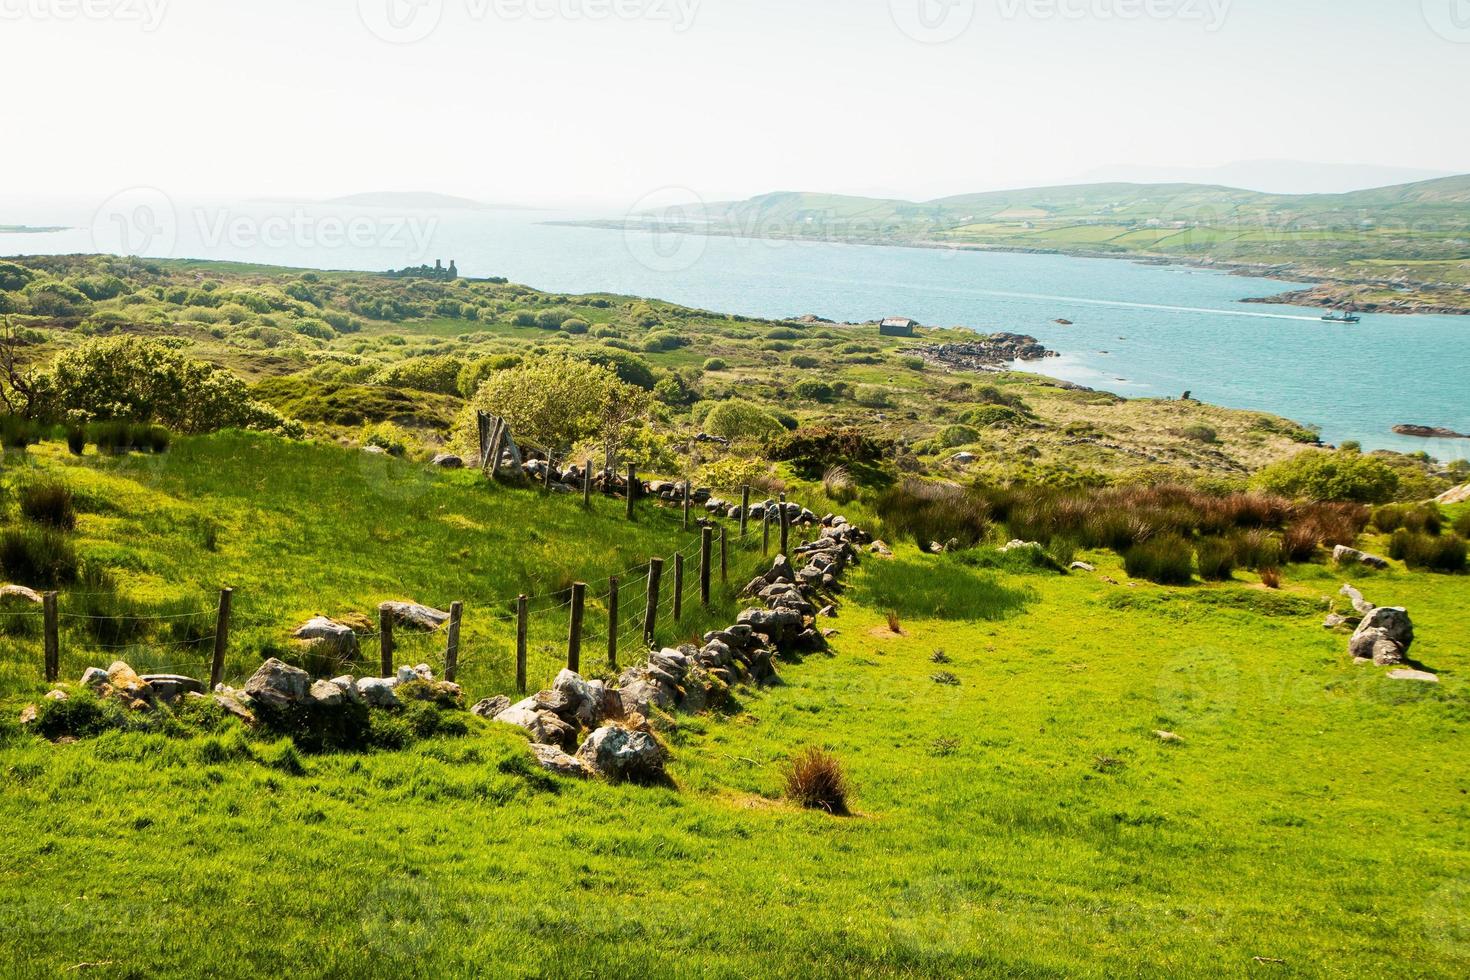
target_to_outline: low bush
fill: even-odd
[[[890,538],[908,537],[924,549],[937,540],[941,543],[956,539],[963,547],[971,547],[986,539],[992,526],[990,509],[981,497],[953,484],[927,482],[915,479],[906,479],[879,498],[876,510]]]
[[[1468,510],[1456,519],[1453,525],[1455,533],[1465,538],[1470,538],[1470,510]]]
[[[1233,576],[1236,558],[1235,551],[1228,541],[1218,538],[1207,538],[1199,541],[1196,547],[1196,556],[1200,577],[1207,581],[1229,581]]]
[[[1180,435],[1184,438],[1204,444],[1211,445],[1218,442],[1218,434],[1215,429],[1205,425],[1190,425],[1181,430]]]
[[[1390,539],[1389,557],[1402,561],[1411,569],[1454,573],[1465,571],[1467,562],[1467,548],[1465,540],[1455,533],[1437,536],[1424,533],[1417,533],[1401,527]]]
[[[975,442],[979,437],[979,431],[970,425],[952,425],[943,429],[938,435],[937,440],[939,445],[944,448],[954,448]]]
[[[80,426],[73,425],[67,427],[65,436],[69,451],[74,455],[80,456],[84,454],[87,441],[86,430]]]
[[[985,428],[1017,424],[1025,421],[1025,417],[1016,408],[1002,404],[985,404],[965,411],[960,417],[960,421],[965,425],[977,428]]]
[[[834,501],[845,504],[850,502],[857,497],[858,489],[857,484],[848,468],[841,465],[830,467],[824,472],[822,480],[823,488],[826,495]]]
[[[20,509],[24,517],[37,524],[64,531],[74,530],[77,522],[73,494],[69,488],[59,482],[44,482],[25,485],[20,490]]]
[[[1138,543],[1127,550],[1124,556],[1125,569],[1130,577],[1143,579],[1162,585],[1188,585],[1193,578],[1194,549],[1183,537],[1176,535],[1165,535]]]
[[[789,799],[808,809],[818,809],[834,815],[844,815],[848,813],[847,799],[850,794],[850,788],[840,761],[830,753],[817,748],[808,748],[797,753],[788,764],[786,775],[786,793]]]
[[[830,466],[843,465],[850,469],[877,464],[892,452],[892,443],[872,436],[857,428],[832,428],[820,427],[775,437],[767,445],[767,455],[774,461],[791,463],[797,474],[807,479],[818,479]]]
[[[728,364],[723,358],[713,357],[705,360],[702,366],[703,370],[707,372],[712,372],[723,371],[728,368]]]
[[[0,531],[0,569],[10,581],[36,588],[56,588],[76,581],[79,568],[79,560],[75,549],[62,533],[54,529],[21,526]]]
[[[1351,452],[1333,452],[1309,450],[1289,459],[1269,466],[1256,475],[1255,482],[1260,489],[1289,498],[1336,502],[1384,503],[1393,499],[1399,487],[1399,476],[1394,469],[1378,458]]]

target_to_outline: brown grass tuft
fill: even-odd
[[[809,809],[819,809],[834,815],[848,814],[847,803],[850,788],[840,762],[835,756],[821,749],[812,747],[798,752],[789,763],[786,780],[786,794],[792,800]]]

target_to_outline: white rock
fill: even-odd
[[[387,678],[362,678],[357,681],[357,689],[370,706],[379,707],[392,707],[398,705],[398,700],[394,690],[395,680]]]
[[[1423,671],[1408,669],[1391,670],[1387,675],[1389,679],[1421,682],[1438,684],[1440,679],[1435,674]]]

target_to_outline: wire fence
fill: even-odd
[[[747,532],[729,536],[725,509],[717,512],[718,521],[701,520],[691,540],[663,556],[654,556],[596,580],[596,585],[579,590],[567,584],[537,592],[468,596],[457,602],[478,620],[475,647],[466,646],[463,634],[446,617],[430,629],[396,628],[352,629],[360,658],[371,661],[370,649],[377,645],[382,664],[426,664],[438,676],[467,668],[505,668],[505,646],[511,645],[523,674],[528,646],[549,647],[561,629],[570,653],[578,647],[589,659],[626,669],[648,655],[650,605],[654,630],[666,633],[690,616],[690,595],[705,576],[713,584],[726,569],[739,577],[752,554],[765,558],[772,527],[779,523],[768,506],[759,520],[741,521]],[[34,627],[15,627],[37,619],[43,620],[43,667],[47,682],[57,681],[63,648],[71,665],[96,653],[123,659],[149,673],[209,676],[211,681],[241,682],[246,675],[224,673],[231,634],[282,628],[280,620],[251,612],[249,595],[227,590],[174,600],[174,605],[198,601],[195,610],[148,613],[97,609],[94,600],[122,601],[112,592],[47,593],[36,609],[32,594],[4,596],[0,608],[0,630],[15,637],[34,632]],[[521,442],[520,447],[545,457],[550,468],[571,461],[569,453]],[[663,565],[657,601],[649,602],[655,563]],[[705,563],[704,528],[721,528]],[[672,569],[681,559],[695,574],[678,583]],[[575,601],[583,629],[575,639],[569,630]],[[679,502],[692,509],[690,485],[686,482]],[[614,578],[618,582],[616,617],[611,607]],[[789,524],[799,543],[806,529]],[[451,654],[451,630],[460,644]],[[81,607],[60,609],[60,599]],[[500,642],[484,642],[492,633]]]

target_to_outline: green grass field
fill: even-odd
[[[1371,601],[1408,605],[1420,633],[1412,656],[1441,675],[1440,686],[1405,685],[1347,660],[1345,636],[1321,629],[1322,612],[1343,578],[1323,565],[1291,566],[1279,593],[1242,574],[1234,583],[1173,589],[1128,582],[1115,556],[1089,553],[1096,575],[974,569],[903,546],[892,561],[869,558],[851,576],[831,653],[783,663],[779,685],[737,691],[737,705],[717,715],[681,716],[670,742],[674,790],[563,781],[536,771],[519,731],[473,720],[469,737],[426,740],[400,752],[309,756],[226,729],[187,739],[124,733],[58,746],[16,731],[18,705],[44,691],[34,638],[6,637],[0,821],[10,843],[0,861],[6,973],[18,976],[445,976],[499,974],[1093,976],[1140,975],[1463,976],[1470,967],[1470,811],[1465,578],[1391,571],[1354,576]],[[440,474],[335,448],[232,435],[182,440],[163,458],[71,459],[45,447],[6,467],[8,485],[40,468],[113,505],[81,516],[81,552],[133,563],[119,582],[139,602],[184,602],[226,578],[241,587],[241,615],[266,621],[242,637],[231,666],[238,673],[299,615],[355,609],[404,593],[437,602],[473,588],[501,594],[602,574],[682,540],[675,512],[650,509],[631,527],[610,502],[585,516],[578,500],[484,487],[470,474]],[[798,749],[815,744],[838,754],[856,787],[850,818],[801,811],[782,800],[782,765]],[[471,604],[465,645],[484,659],[464,677],[470,699],[505,690],[507,658]],[[534,684],[556,668],[553,629],[535,663]],[[64,675],[92,659],[67,636]],[[215,552],[196,543],[203,518],[219,523]]]

